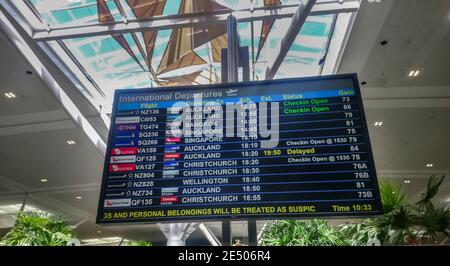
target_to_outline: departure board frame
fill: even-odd
[[[115,91],[112,114],[102,178],[96,222],[100,224],[148,223],[212,221],[260,219],[268,220],[275,219],[304,219],[321,217],[326,218],[359,218],[382,215],[383,213],[372,149],[357,74],[344,74],[314,77],[293,78],[274,80],[255,81],[208,85],[182,86],[135,89],[121,89]],[[267,203],[264,207],[266,209],[264,213],[259,210],[255,213],[248,213],[242,214],[242,208],[238,214],[230,209],[253,205],[250,203],[237,202],[227,207],[212,202],[208,208],[221,208],[228,211],[218,215],[181,215],[169,215],[166,211],[165,216],[149,217],[142,218],[138,212],[149,214],[149,207],[144,206],[136,208],[119,207],[124,203],[119,200],[117,209],[105,210],[106,199],[105,195],[110,171],[113,143],[115,135],[118,100],[120,96],[128,94],[145,93],[189,92],[199,90],[207,92],[208,91],[230,89],[241,89],[247,87],[263,87],[273,85],[297,84],[301,93],[301,85],[310,82],[317,82],[330,83],[344,80],[349,80],[354,91],[354,96],[359,109],[360,128],[361,132],[360,136],[363,140],[366,150],[368,170],[364,170],[369,173],[372,186],[370,187],[372,204],[364,204],[358,203],[357,205],[345,204],[336,205],[338,209],[332,212],[325,212],[308,209],[313,205],[303,204],[298,204],[295,213],[274,213],[267,209],[280,208],[280,204]],[[174,209],[172,205],[158,206],[161,212]],[[190,208],[188,204],[183,207],[176,206],[176,211]],[[259,203],[253,203],[257,208]],[[228,142],[224,141],[224,145]]]

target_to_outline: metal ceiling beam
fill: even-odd
[[[270,59],[265,75],[265,79],[268,80],[273,79],[279,68],[284,60],[285,57],[296,38],[300,30],[305,22],[307,18],[310,14],[314,5],[316,4],[317,0],[305,0],[301,2],[292,18],[291,22],[286,32],[286,33],[280,41],[278,48],[278,52],[274,53],[274,57]]]
[[[325,60],[322,65],[321,75],[329,75],[336,74],[339,66],[353,27],[356,17],[356,13],[346,13],[337,15],[335,26],[331,36],[329,40],[329,45],[325,56]]]
[[[221,242],[220,242],[214,234],[204,223],[200,223],[198,228],[201,230],[212,246],[222,246]]]
[[[87,136],[101,155],[106,154],[106,146],[105,142],[100,135],[70,96],[63,86],[68,80],[57,79],[62,73],[62,68],[54,68],[54,62],[49,62],[49,58],[43,53],[42,48],[35,43],[19,25],[14,25],[13,23],[18,24],[16,16],[18,16],[12,8],[8,8],[8,3],[5,1],[0,1],[0,28],[10,40],[12,40],[27,61],[52,93],[73,121]]]
[[[84,37],[139,32],[143,30],[158,30],[216,24],[225,24],[230,13],[229,11],[220,11],[209,14],[199,13],[200,14],[178,15],[155,17],[143,20],[128,20],[126,23],[122,21],[118,21],[107,23],[83,25],[68,27],[51,28],[49,31],[40,29],[36,29],[31,36],[37,41],[45,41]],[[298,11],[298,5],[282,5],[284,6],[266,7],[250,10],[232,11],[238,22],[246,22],[257,21],[269,18],[279,19],[292,17]],[[360,4],[358,0],[346,0],[348,1],[319,2],[315,5],[309,14],[310,16],[327,14],[355,12],[358,10]]]

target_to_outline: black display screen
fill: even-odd
[[[97,218],[97,223],[142,222],[172,222],[255,218],[262,219],[299,218],[303,217],[368,216],[382,213],[377,180],[363,107],[356,75],[343,75],[202,86],[116,90]]]

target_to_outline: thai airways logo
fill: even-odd
[[[122,207],[126,207],[131,206],[131,199],[106,199],[104,202],[104,206],[105,208]]]
[[[131,172],[136,170],[136,165],[134,164],[110,164],[109,167],[109,172]]]
[[[116,130],[119,131],[136,131],[139,127],[139,125],[137,124],[118,124],[120,125],[116,125]]]
[[[133,117],[120,117],[116,118],[116,124],[128,124],[139,123],[140,119],[140,117],[139,116],[135,116]]]
[[[137,153],[137,148],[135,147],[126,147],[124,148],[114,148],[111,150],[111,154],[114,155],[136,155]]]
[[[110,163],[132,163],[136,162],[136,156],[112,156],[110,159]]]

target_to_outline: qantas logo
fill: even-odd
[[[136,165],[134,164],[110,164],[109,167],[109,172],[131,172],[136,170]]]
[[[111,154],[114,155],[136,155],[137,153],[137,148],[135,147],[128,147],[126,148],[114,148],[111,150]]]
[[[110,163],[131,163],[136,162],[136,156],[112,156],[110,159]]]
[[[104,201],[104,206],[105,208],[118,207],[126,207],[131,206],[131,199],[108,199]]]

